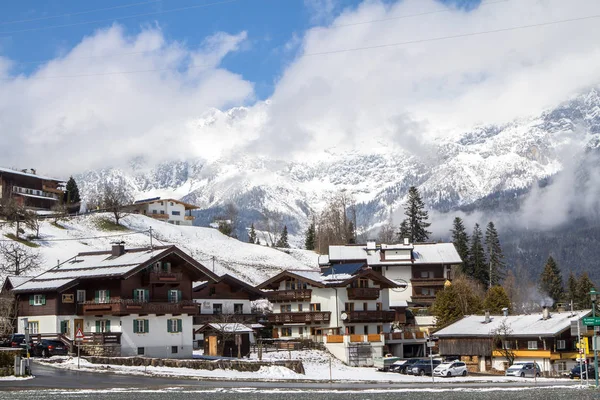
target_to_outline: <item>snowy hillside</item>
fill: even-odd
[[[123,219],[123,225],[129,229],[121,231],[108,231],[100,229],[98,225],[104,219],[111,217],[107,214],[99,214],[71,218],[69,221],[59,223],[67,229],[58,228],[50,222],[43,222],[40,233],[39,250],[44,260],[43,270],[53,267],[60,261],[65,261],[80,252],[111,249],[111,242],[123,240],[128,248],[150,246],[149,228],[153,231],[154,245],[166,245],[175,244],[205,266],[219,275],[227,273],[255,285],[286,269],[297,268],[317,268],[317,254],[311,251],[299,250],[291,250],[287,252],[263,246],[245,243],[221,234],[218,230],[210,228],[176,226],[139,215],[129,215]],[[4,225],[0,230],[2,234],[11,233],[15,230]]]

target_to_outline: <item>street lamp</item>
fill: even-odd
[[[599,385],[598,367],[598,363],[597,342],[597,337],[596,326],[594,325],[594,337],[593,341],[594,355],[595,380],[595,385],[597,389]],[[593,288],[590,292],[590,296],[592,303],[592,310],[593,316],[595,319],[596,302],[598,294]]]

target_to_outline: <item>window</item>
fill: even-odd
[[[310,306],[310,311],[314,312],[315,311],[321,311],[321,304],[319,303],[311,303]]]
[[[157,214],[158,212],[155,208],[153,211],[152,209],[152,214]]]
[[[167,322],[167,331],[170,333],[181,333],[182,331],[182,319],[177,319],[173,318],[175,319],[168,319]]]
[[[175,204],[172,202],[170,202],[170,206],[173,206]]]
[[[304,328],[303,327],[299,327],[298,330],[299,336],[302,336],[304,332]]]
[[[234,304],[234,314],[243,314],[243,304],[239,303],[241,304]]]
[[[82,303],[86,301],[86,291],[84,290],[77,290],[77,301],[78,303]]]
[[[420,274],[420,278],[430,278],[430,272],[428,271],[421,271]]]
[[[363,329],[363,333],[364,335],[368,335],[369,333],[369,329],[368,325],[364,325]]]
[[[503,343],[503,348],[505,349],[509,349],[513,348],[511,346],[511,342],[507,340],[504,340]]]
[[[382,303],[381,302],[377,302],[376,305],[376,311],[382,311],[383,307]]]
[[[69,334],[70,332],[70,321],[68,320],[62,320],[64,321],[60,321],[60,333],[63,334]]]
[[[181,291],[179,290],[169,290],[168,294],[168,298],[170,303],[176,303],[181,301],[182,299]]]
[[[96,320],[95,325],[96,328],[95,332],[100,333],[109,332],[111,331],[110,326],[110,320],[103,319],[105,320]]]
[[[29,335],[34,334],[38,334],[39,332],[39,322],[37,321],[29,321],[27,326]]]
[[[160,214],[163,215],[165,214],[165,211],[164,210],[160,210]]]
[[[538,349],[538,345],[537,341],[528,341],[528,350],[536,350]]]
[[[377,325],[377,331],[376,329],[377,334],[379,334],[383,333],[383,326],[381,325]]]
[[[363,304],[363,311],[368,311],[368,304],[369,303],[365,302]]]
[[[171,353],[173,354],[177,354],[178,352],[178,346],[171,346]]]
[[[145,353],[145,348],[143,347],[138,347],[137,350],[137,355],[143,356]]]
[[[95,293],[95,302],[98,303],[108,303],[110,300],[110,295],[109,290],[97,290]]]
[[[559,374],[562,373],[568,372],[566,361],[558,361],[554,364],[557,366],[557,370]]]
[[[557,340],[557,348],[558,350],[562,350],[566,349],[566,340]]]
[[[361,288],[367,288],[369,287],[368,283],[368,279],[364,278],[359,278],[358,281],[358,287]]]
[[[213,285],[213,287],[210,287],[209,290],[209,295],[211,296],[216,294],[216,289]]]
[[[345,302],[344,311],[349,312],[355,311],[354,310],[354,303],[346,303]]]
[[[213,306],[213,314],[222,314],[223,310],[222,304],[214,303]]]
[[[287,312],[291,312],[291,305],[289,304],[287,305],[280,305],[280,312],[283,313]]]
[[[147,319],[134,319],[133,322],[133,332],[136,333],[149,333],[149,320]]]
[[[30,305],[37,306],[41,306],[46,304],[46,300],[45,295],[41,294],[30,295]]]
[[[171,272],[171,263],[169,262],[163,262],[162,265],[162,272],[169,273]]]
[[[298,312],[302,312],[303,310],[303,304],[299,303],[301,304],[298,304]]]
[[[431,288],[421,288],[421,295],[426,296],[435,296],[435,289]]]
[[[174,211],[173,209],[172,214],[172,215],[177,216],[181,215],[180,214],[180,211]]]
[[[347,326],[346,329],[346,334],[349,335],[355,334],[355,326]]]
[[[149,290],[145,289],[134,289],[133,295],[133,299],[138,302],[147,302],[149,299]]]
[[[282,329],[281,327],[281,336],[284,337],[288,337],[292,336],[292,328],[287,327],[283,327]]]

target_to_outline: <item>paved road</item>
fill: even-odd
[[[108,373],[100,373],[66,370],[34,362],[32,368],[35,378],[29,380],[0,382],[0,390],[62,389],[91,389],[134,388],[157,389],[169,387],[180,387],[187,389],[238,388],[242,387],[261,388],[313,389],[354,390],[377,389],[429,388],[433,385],[429,383],[333,383],[295,382],[269,382],[227,381],[167,378],[139,376]],[[485,382],[462,383],[442,382],[436,382],[435,388],[456,388],[463,387],[472,388],[507,387],[531,387],[536,385],[532,380],[528,379],[522,382],[493,383]],[[545,383],[538,386],[552,386],[577,384],[577,382],[566,380]]]

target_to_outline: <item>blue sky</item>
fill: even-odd
[[[97,0],[84,2],[76,0],[48,0],[44,1],[0,2],[0,54],[22,64],[15,71],[29,73],[38,65],[27,62],[51,59],[71,48],[98,29],[110,26],[113,21],[123,25],[128,34],[137,34],[143,27],[159,25],[167,39],[184,42],[191,48],[198,46],[204,38],[218,31],[234,34],[247,30],[248,40],[243,51],[230,53],[223,61],[222,66],[254,83],[256,96],[260,99],[267,98],[272,92],[276,81],[293,53],[286,52],[284,47],[296,35],[300,37],[310,27],[328,22],[327,18],[319,18],[315,14],[315,5],[332,4],[334,13],[357,6],[361,1],[355,0],[239,0],[226,3],[221,0],[165,0],[153,2],[146,0]],[[208,7],[121,19],[130,16],[221,2]],[[441,0],[440,3],[451,3],[467,9],[473,8],[481,0]],[[138,5],[77,15],[54,18],[49,17],[128,5]],[[85,24],[61,27],[54,26],[77,24]],[[9,23],[24,20],[32,21]],[[33,30],[26,32],[14,31]]]

